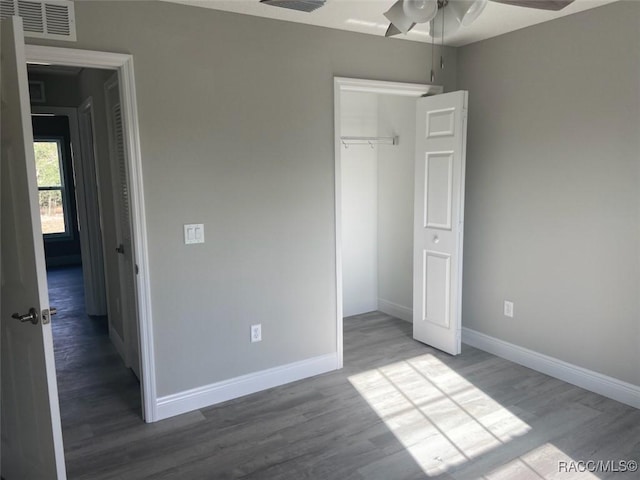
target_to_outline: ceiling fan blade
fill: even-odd
[[[537,9],[547,10],[558,11],[564,8],[570,4],[574,2],[574,0],[490,0],[497,3]]]
[[[390,24],[387,30],[386,29],[385,37],[389,37],[397,35],[403,33],[403,32],[396,27],[393,23],[390,23]],[[414,28],[416,24],[412,23],[408,28],[407,33],[413,28]]]
[[[401,31],[392,23],[390,23],[388,29],[386,30],[385,37],[389,37],[397,35],[401,33]]]

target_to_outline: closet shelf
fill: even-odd
[[[346,147],[353,145],[368,145],[372,148],[376,145],[398,145],[399,141],[399,136],[387,137],[376,137],[354,136],[341,136],[340,139],[342,144]]]

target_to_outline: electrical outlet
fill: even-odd
[[[514,316],[514,303],[510,301],[505,300],[504,303],[504,315],[507,317],[513,318]]]
[[[262,340],[261,329],[261,324],[257,324],[251,326],[250,338],[252,343],[259,342]]]

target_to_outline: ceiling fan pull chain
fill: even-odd
[[[442,24],[441,41],[441,45],[440,66],[440,70],[444,69],[444,42],[445,26],[444,28],[445,22],[445,6],[443,3],[442,10]]]
[[[434,84],[435,78],[435,74],[433,66],[434,64],[434,48],[435,38],[434,40],[432,36],[431,49],[431,61],[430,82]],[[433,18],[430,22],[430,31],[433,32],[435,24]]]

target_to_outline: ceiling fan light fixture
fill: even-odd
[[[488,0],[470,0],[472,1],[458,2],[452,2],[454,6],[457,3],[467,3],[469,4],[465,10],[464,15],[458,17],[461,22],[463,26],[468,26],[476,20],[484,10],[488,3]]]
[[[415,22],[406,16],[403,7],[403,0],[398,0],[388,11],[384,13],[384,16],[401,32],[405,34],[415,26]]]
[[[431,21],[436,16],[438,9],[438,4],[437,0],[403,0],[402,6],[405,16],[415,23],[425,23]]]
[[[450,0],[448,6],[452,11],[455,16],[462,25],[467,26],[477,19],[477,18],[482,12],[489,0]]]

